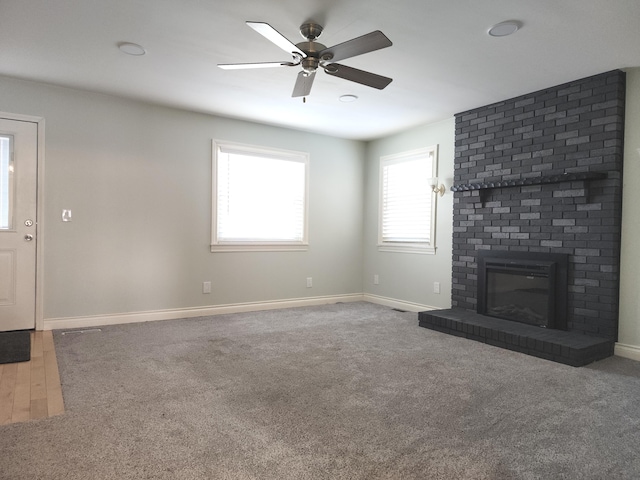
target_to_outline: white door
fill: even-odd
[[[4,119],[0,118],[0,331],[22,330],[35,328],[36,249],[37,233],[36,211],[37,201],[37,123]]]

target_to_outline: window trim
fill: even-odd
[[[378,231],[378,251],[383,252],[426,254],[432,255],[436,253],[437,194],[431,191],[430,234],[430,242],[394,242],[384,241],[382,237],[383,212],[384,168],[387,165],[411,160],[417,157],[428,157],[432,153],[431,178],[436,178],[438,170],[438,156],[439,150],[437,144],[431,146],[412,150],[380,157],[379,168],[379,186]],[[429,178],[425,178],[425,188],[432,190],[429,184]]]
[[[210,248],[211,252],[237,252],[254,251],[258,252],[277,251],[305,251],[309,249],[308,232],[309,190],[309,175],[310,155],[306,152],[280,149],[219,140],[213,139],[212,144],[212,169],[211,176],[212,180],[211,215],[211,243]],[[256,241],[243,241],[235,240],[231,241],[219,240],[217,232],[217,163],[219,150],[228,153],[254,154],[262,157],[303,163],[305,168],[305,185],[303,214],[304,218],[303,237],[302,241],[270,241],[266,240]]]

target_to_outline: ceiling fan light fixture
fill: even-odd
[[[491,26],[487,32],[490,36],[497,37],[501,37],[508,36],[514,33],[521,28],[522,24],[518,21],[511,20],[503,22]]]
[[[137,44],[129,42],[122,42],[118,44],[118,48],[124,53],[128,55],[136,56],[140,56],[145,55],[146,51],[143,47]]]
[[[319,62],[317,58],[311,56],[307,56],[307,57],[303,59],[301,63],[302,65],[303,71],[307,73],[308,74],[310,74],[316,71],[319,65]]]

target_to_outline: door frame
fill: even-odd
[[[0,118],[8,120],[35,123],[37,127],[37,176],[36,180],[37,186],[36,219],[36,282],[34,295],[35,307],[35,330],[44,330],[44,313],[43,308],[44,304],[43,285],[44,259],[43,257],[44,247],[44,237],[43,233],[44,229],[44,162],[45,158],[44,151],[45,144],[44,133],[45,121],[43,117],[10,113],[2,111],[0,111]]]

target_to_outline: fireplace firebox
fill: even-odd
[[[563,330],[567,329],[567,288],[568,255],[531,252],[495,251],[484,250],[478,253],[478,281],[477,312],[480,314],[542,327]]]

